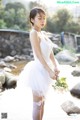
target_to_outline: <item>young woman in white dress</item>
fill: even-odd
[[[31,88],[33,96],[33,120],[42,120],[44,108],[44,102],[46,94],[52,81],[52,80],[56,80],[58,76],[59,72],[54,56],[53,51],[53,43],[48,38],[45,34],[45,33],[41,31],[42,29],[46,24],[46,14],[42,8],[36,7],[30,11],[30,21],[32,28],[30,32],[30,40],[33,52],[34,58],[34,60],[28,63],[24,68],[19,77],[19,82],[21,81],[25,86],[25,87],[29,86]]]

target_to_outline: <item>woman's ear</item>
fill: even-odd
[[[31,18],[31,23],[35,24],[34,23],[34,20],[35,19]]]

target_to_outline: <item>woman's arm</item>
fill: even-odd
[[[44,59],[41,51],[40,44],[40,40],[38,36],[36,31],[32,31],[30,35],[30,39],[32,47],[34,50],[37,57],[45,68],[49,73],[50,69]]]
[[[57,67],[57,66],[54,55],[53,50],[50,55],[50,58],[55,67]]]
[[[46,70],[48,71],[51,78],[55,79],[55,74],[50,68],[44,59],[41,51],[40,44],[40,40],[36,31],[31,31],[30,35],[30,39],[32,47],[34,50],[37,57]]]
[[[53,50],[50,55],[50,58],[52,62],[55,67],[54,69],[56,73],[56,75],[58,75],[60,71],[58,69],[56,61],[54,55]]]

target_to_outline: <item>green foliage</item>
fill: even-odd
[[[35,2],[31,1],[29,4],[29,8],[31,11],[32,8],[37,6],[38,7],[43,7],[41,8],[45,9],[46,13],[47,11],[46,7],[43,3],[43,5],[38,3],[39,2],[33,1]]]
[[[16,2],[12,3],[7,3],[5,9],[7,12],[9,9],[13,9],[12,8],[16,11],[20,10],[22,7],[25,11],[26,10],[23,4],[19,2]]]
[[[39,6],[37,2],[31,2],[30,6],[26,9],[22,3],[18,2],[13,2],[15,3],[7,3],[5,7],[3,9],[0,5],[0,21],[1,19],[0,24],[1,22],[0,28],[6,28],[15,29],[20,30],[18,29],[23,30],[29,30],[30,29],[29,18],[29,12],[32,7],[33,6],[38,5]]]
[[[54,27],[54,24],[52,18],[49,18],[48,16],[47,22],[47,26],[46,27],[47,31],[54,32],[54,28],[53,30]]]
[[[10,27],[11,29],[20,30],[20,27],[16,24],[17,25],[12,25],[14,26]]]
[[[58,10],[52,17],[48,17],[46,30],[51,32],[54,33],[61,33],[62,31],[66,32],[70,32],[78,34],[80,34],[80,21],[79,23],[80,19],[80,18],[78,18],[78,22],[76,23],[72,21],[74,20],[73,17],[67,9],[58,9]]]
[[[10,8],[7,12],[6,10],[4,16],[4,20],[6,23],[8,28],[9,28],[14,24],[15,12],[13,8],[11,10]]]
[[[27,9],[26,9],[22,3],[18,2],[11,3],[7,3],[5,7],[3,7],[2,2],[2,0],[0,0],[0,28],[8,28],[15,29],[28,30],[30,29],[29,18],[29,14],[30,10],[34,7],[39,6],[45,9],[46,12],[48,16],[47,21],[47,25],[44,29],[44,30],[54,33],[61,33],[62,31],[67,32],[72,32],[78,34],[80,34],[80,17],[78,17],[77,23],[73,22],[74,21],[71,14],[70,13],[67,9],[58,9],[57,13],[56,11],[54,15],[50,16],[45,5],[40,4],[37,2],[36,1],[34,2],[31,1],[28,6]]]
[[[54,86],[53,86],[55,89],[60,88],[68,89],[68,86],[66,82],[66,78],[65,77],[61,77],[60,79],[59,77],[57,81],[56,81]]]
[[[35,2],[31,1],[29,4],[29,9],[33,9],[32,8],[37,6],[41,7],[40,3],[39,5],[35,0]]]
[[[72,32],[73,33],[80,34],[80,25],[79,24],[72,21],[72,22],[67,24],[64,28],[64,31]]]
[[[0,27],[1,29],[6,28],[6,22],[5,24],[4,20],[0,19]]]
[[[0,9],[1,7],[1,0],[0,1]]]
[[[2,24],[3,28],[5,28],[4,25],[5,22],[7,28],[16,29],[18,29],[27,30],[28,22],[27,16],[28,18],[27,13],[27,11],[24,6],[23,4],[19,3],[15,2],[17,3],[10,3],[6,4],[5,8],[3,9],[1,9],[0,13],[0,17],[2,20],[3,22],[4,20],[4,24],[2,21],[3,26]],[[1,25],[0,28],[2,28]]]
[[[79,15],[77,22],[78,20],[79,26],[80,24],[80,17]]]
[[[4,8],[2,4],[2,0],[0,0],[0,18],[1,20],[1,15],[4,15],[2,13],[4,10]]]
[[[15,28],[15,29],[17,28],[20,29],[18,28],[25,30],[27,26],[27,17],[26,12],[24,7],[21,3],[17,4],[19,3],[16,3],[12,4],[7,4],[5,10],[7,10],[7,16],[8,18],[4,20],[7,22],[7,26],[8,28],[12,28],[12,25],[14,29]],[[15,27],[16,25],[18,27]]]
[[[51,20],[50,18],[48,18],[48,30],[51,29],[51,32],[53,30],[53,32],[58,32],[59,34],[61,32],[64,31],[64,28],[65,26],[71,18],[71,16],[67,9],[60,9],[52,16]],[[50,27],[49,26],[50,25]],[[52,27],[51,26],[52,26]],[[52,29],[51,28],[52,28]]]

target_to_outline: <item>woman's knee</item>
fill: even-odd
[[[44,96],[37,96],[33,94],[33,103],[35,103],[35,105],[42,106],[40,105],[44,105]]]

